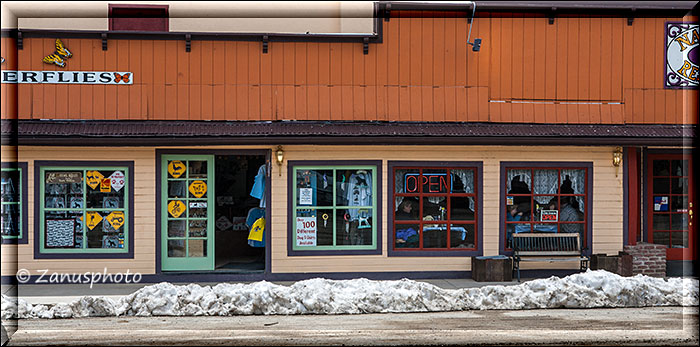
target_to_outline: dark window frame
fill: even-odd
[[[507,229],[506,224],[506,216],[507,210],[506,197],[515,195],[507,193],[508,182],[507,179],[507,171],[511,169],[530,169],[534,170],[551,169],[586,169],[585,175],[586,181],[584,186],[586,191],[582,194],[560,194],[560,187],[557,188],[557,193],[553,194],[535,194],[530,186],[531,193],[523,196],[531,196],[531,203],[535,196],[585,196],[584,220],[577,224],[584,224],[584,239],[581,246],[584,250],[584,254],[588,255],[592,255],[592,222],[593,200],[593,162],[548,162],[538,161],[536,162],[500,162],[500,166],[501,170],[499,184],[500,195],[499,206],[499,254],[504,255],[513,255],[513,250],[506,247],[506,233]],[[536,224],[542,224],[542,222],[531,220],[522,222],[531,225]],[[535,212],[531,210],[531,217]]]
[[[2,162],[1,168],[6,169],[16,169],[20,170],[20,182],[21,186],[20,195],[21,222],[21,237],[15,238],[8,238],[2,237],[2,244],[28,244],[28,205],[27,201],[28,197],[28,162]]]
[[[287,200],[287,256],[320,256],[353,255],[381,255],[383,239],[382,234],[382,160],[339,160],[333,161],[297,160],[287,161]],[[294,169],[299,166],[375,166],[376,175],[374,178],[376,188],[374,192],[376,201],[376,220],[372,223],[376,229],[376,247],[373,249],[351,250],[347,249],[339,250],[295,250],[293,246],[295,238],[295,231],[293,229],[295,213],[292,198],[294,196],[295,180]]]
[[[135,232],[134,227],[134,161],[34,161],[34,224],[34,259],[134,259],[134,236]],[[41,208],[43,199],[40,188],[43,184],[43,178],[41,175],[42,167],[81,167],[88,168],[97,166],[124,167],[128,168],[128,174],[126,177],[129,193],[125,199],[128,199],[128,205],[126,222],[128,229],[128,248],[126,252],[120,253],[100,253],[87,251],[78,253],[42,253],[40,244],[42,227]]]
[[[388,218],[387,229],[388,238],[387,249],[389,257],[460,257],[479,256],[483,255],[483,162],[477,161],[450,161],[446,162],[416,161],[388,161],[388,183],[387,214]],[[396,193],[395,194],[394,170],[403,168],[408,168],[417,169],[421,168],[430,169],[473,169],[475,176],[474,184],[475,212],[475,217],[473,222],[475,225],[475,249],[437,249],[433,248],[423,249],[395,249],[395,237],[394,204]],[[459,194],[466,196],[471,194]],[[442,196],[447,194],[437,194]]]

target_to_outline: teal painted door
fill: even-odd
[[[214,232],[214,155],[163,155],[161,162],[161,256],[162,271],[205,270],[214,270],[215,243]]]

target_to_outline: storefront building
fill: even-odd
[[[510,255],[512,233],[539,232],[578,233],[587,254],[617,254],[626,246],[647,242],[666,246],[667,275],[692,274],[697,255],[697,234],[693,216],[695,131],[698,120],[698,25],[692,2],[660,2],[654,5],[546,2],[475,2],[449,4],[392,2],[306,4],[279,9],[263,3],[122,5],[95,1],[70,14],[56,7],[55,19],[28,10],[29,4],[4,5],[2,40],[2,281],[11,282],[19,269],[68,273],[138,271],[146,281],[218,281],[364,277],[383,279],[470,276],[471,256]],[[578,263],[539,263],[523,268],[534,277],[576,272]],[[215,13],[224,18],[201,21]]]

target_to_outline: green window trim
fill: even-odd
[[[294,251],[331,251],[354,250],[375,250],[379,241],[377,226],[378,217],[377,190],[377,167],[373,165],[343,165],[321,166],[315,165],[311,166],[302,165],[295,166],[292,173],[293,177],[292,197],[292,230],[291,249]],[[351,210],[364,210],[371,209],[371,243],[363,245],[338,245],[338,223],[334,220],[332,224],[332,245],[301,246],[297,245],[297,217],[300,211],[332,210],[334,218],[339,210]],[[353,171],[364,170],[371,174],[372,180],[371,188],[372,194],[372,204],[368,206],[361,206],[339,205],[337,199],[338,194],[336,185],[339,170],[349,170]],[[323,170],[332,171],[332,204],[327,206],[317,205],[302,205],[298,204],[298,173],[302,171],[312,171],[310,170],[319,171]]]
[[[18,198],[17,201],[5,201],[5,189],[7,189],[6,184],[9,185],[13,181],[3,182],[2,186],[3,190],[2,199],[2,215],[5,215],[6,208],[10,206],[16,206],[17,216],[16,220],[18,235],[10,235],[2,234],[2,240],[11,240],[15,241],[23,239],[24,235],[24,217],[23,204],[25,198],[23,192],[24,187],[23,185],[24,173],[21,167],[2,167],[2,173],[18,171],[18,176],[16,181],[17,187],[12,187],[17,193]],[[4,228],[7,222],[3,219],[2,227],[4,232]]]
[[[43,254],[72,254],[95,253],[114,254],[129,253],[130,245],[130,222],[130,194],[129,187],[131,182],[129,182],[130,174],[129,167],[123,166],[42,166],[40,170],[39,180],[38,184],[40,189],[39,200],[39,251]],[[87,192],[88,187],[86,179],[86,171],[120,171],[124,174],[125,178],[123,189],[123,207],[97,208],[87,208]],[[82,248],[50,248],[45,247],[46,235],[46,212],[65,212],[82,213],[83,222],[82,231]],[[82,202],[83,206],[80,208],[46,208],[46,181],[45,176],[48,171],[73,172],[81,172],[82,196]],[[124,221],[122,225],[124,242],[122,247],[112,248],[88,248],[88,229],[85,223],[87,212],[107,212],[118,211],[123,212]],[[108,222],[103,218],[102,223]]]

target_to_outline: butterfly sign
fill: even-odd
[[[65,67],[66,63],[66,59],[72,57],[72,53],[64,46],[61,40],[57,38],[55,44],[55,51],[54,53],[44,57],[42,61],[48,64],[54,64],[60,67]]]
[[[114,79],[115,83],[119,83],[123,81],[125,84],[129,84],[130,80],[129,81],[130,73],[126,73],[122,74],[115,72],[114,73]]]

